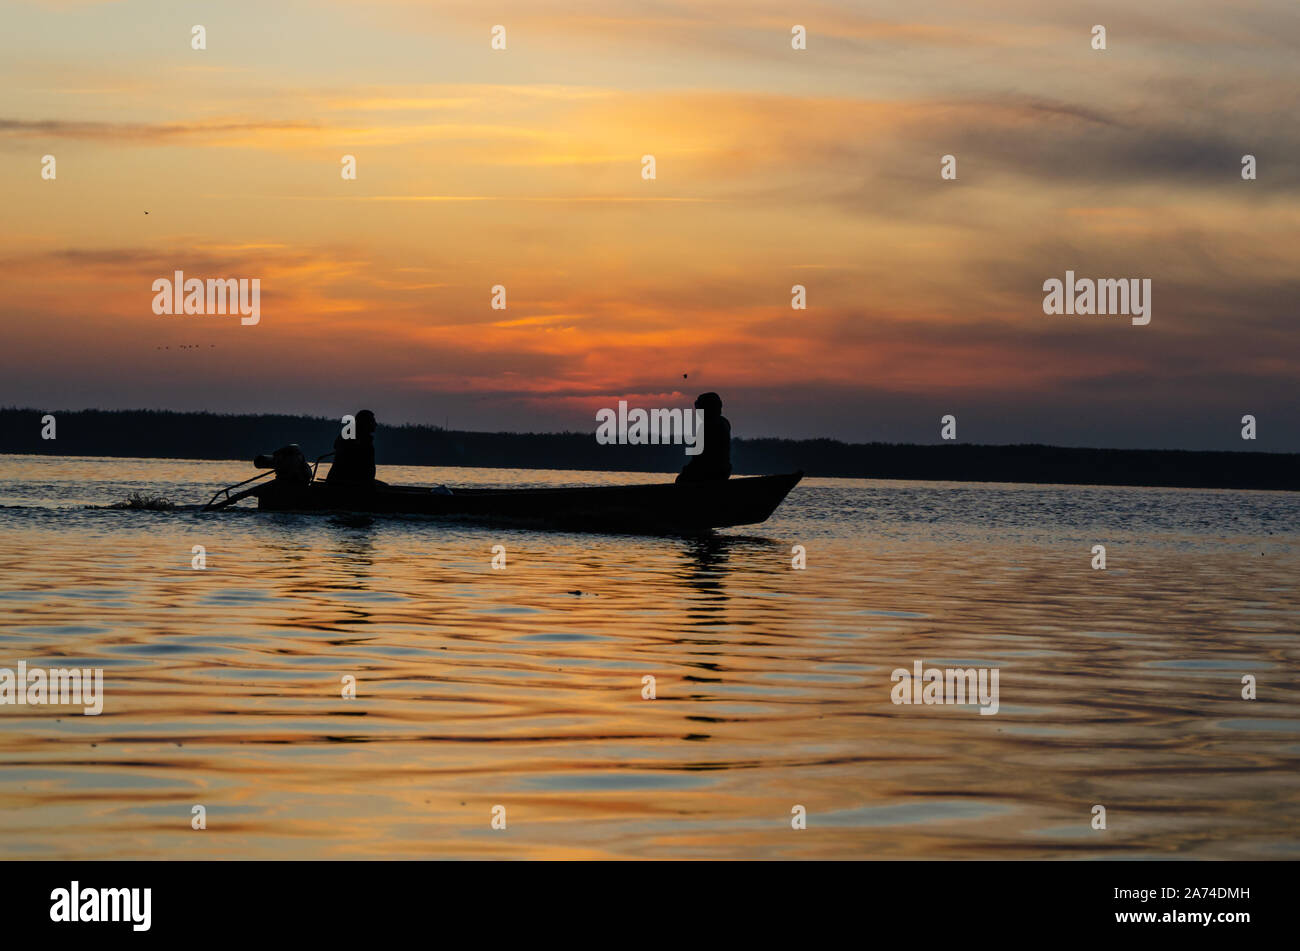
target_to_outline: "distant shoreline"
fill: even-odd
[[[804,471],[807,476],[898,480],[1282,490],[1300,490],[1300,453],[1067,448],[1032,444],[1009,445],[845,443],[828,439],[735,439],[731,443],[735,475]],[[0,408],[0,454],[197,459],[250,459],[256,454],[297,441],[310,459],[330,451],[339,429],[339,420],[295,415],[248,415],[138,410],[56,411],[56,440],[41,439],[41,419],[46,410]],[[676,472],[686,460],[680,446],[603,446],[596,443],[593,433],[508,433],[462,432],[421,425],[380,426],[376,437],[378,464],[567,470]]]

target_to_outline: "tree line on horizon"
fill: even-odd
[[[1297,490],[1300,486],[1300,454],[1249,452],[1069,448],[1030,444],[1015,445],[846,443],[830,439],[732,438],[732,461],[735,475],[803,471],[810,476],[937,481],[969,481]],[[87,410],[54,412],[56,439],[42,439],[42,410],[0,408],[0,453],[155,458],[246,459],[296,441],[310,460],[331,450],[341,424],[335,419],[286,414],[224,414],[159,410]],[[503,468],[675,472],[686,462],[682,447],[673,445],[598,445],[592,433],[524,433],[455,431],[428,425],[380,425],[376,438],[378,464]]]

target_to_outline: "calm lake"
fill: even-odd
[[[248,463],[0,456],[0,666],[103,668],[103,714],[88,717],[72,706],[0,705],[0,855],[9,858],[961,858],[1092,857],[1300,858],[1300,494],[808,479],[766,524],[695,539],[504,531],[407,518],[106,509],[137,489],[191,505],[254,473]],[[893,704],[891,672],[914,665],[999,669],[1000,707]],[[659,482],[669,475],[380,467],[389,483],[489,486]],[[1242,699],[1243,675],[1256,678],[1257,700]],[[1091,567],[1096,544],[1106,546],[1106,570]],[[805,547],[807,568],[792,569],[794,545]],[[191,828],[195,805],[205,808],[206,829]],[[1093,829],[1095,805],[1106,807],[1106,829]],[[806,810],[806,829],[791,828],[794,807]],[[492,568],[495,545],[505,546],[506,568]],[[194,545],[204,546],[206,569],[192,567]],[[504,806],[505,829],[492,828],[493,807]],[[356,698],[342,697],[344,677],[355,677]]]

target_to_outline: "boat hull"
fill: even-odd
[[[426,487],[386,486],[370,490],[337,487],[320,480],[304,487],[289,488],[273,481],[257,489],[258,507],[264,511],[353,512],[375,514],[423,515],[488,523],[589,530],[664,533],[705,531],[709,529],[755,524],[765,521],[802,477],[801,473],[737,478],[724,481],[564,488],[513,489],[458,489],[449,494],[438,493]]]

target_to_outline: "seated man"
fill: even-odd
[[[341,434],[334,442],[334,459],[326,480],[331,486],[372,487],[379,484],[375,479],[376,468],[373,436],[377,426],[375,415],[371,410],[360,410],[355,417],[355,436],[349,440]]]
[[[727,480],[731,474],[730,451],[730,423],[722,414],[722,402],[718,393],[711,392],[699,395],[694,404],[696,409],[702,409],[704,414],[702,451],[689,461],[677,478],[676,482],[691,482],[721,480]]]

